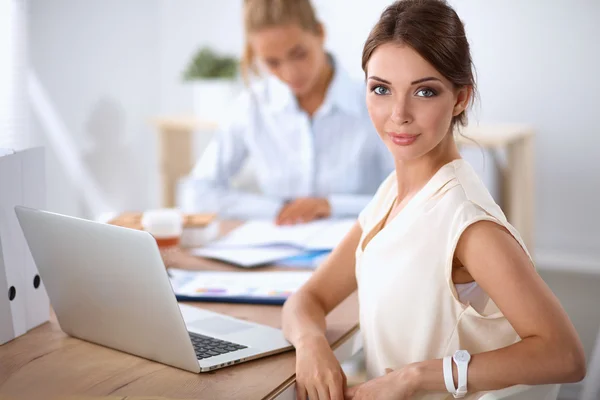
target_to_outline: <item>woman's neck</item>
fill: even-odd
[[[329,57],[325,56],[325,60],[324,65],[319,76],[319,78],[311,90],[305,94],[297,97],[299,107],[307,113],[311,117],[323,103],[329,86],[332,80],[334,71],[333,67],[329,61]]]
[[[420,190],[433,176],[440,168],[448,163],[461,157],[451,132],[449,132],[443,140],[435,148],[425,155],[417,159],[404,162],[396,160],[395,165],[396,169],[398,193],[397,203],[400,203],[405,197],[410,197]]]

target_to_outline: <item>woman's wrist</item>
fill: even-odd
[[[408,365],[401,369],[393,372],[397,374],[397,381],[409,389],[411,396],[422,390],[423,380],[423,369],[420,363],[414,363]]]
[[[309,347],[321,346],[325,345],[325,346],[329,347],[329,344],[324,334],[320,333],[316,333],[312,334],[306,334],[298,338],[294,342],[294,346],[297,350]]]
[[[407,366],[409,378],[416,392],[420,391],[435,392],[446,392],[443,371],[443,364],[442,360],[428,360],[422,362],[414,363]],[[452,362],[454,382],[455,386],[457,385],[457,378],[458,374],[456,365]]]

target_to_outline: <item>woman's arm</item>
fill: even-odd
[[[283,330],[286,337],[296,348],[296,391],[298,400],[315,399],[343,400],[346,380],[340,365],[330,347],[325,335],[326,324],[325,317],[332,309],[354,291],[357,287],[354,273],[355,269],[355,253],[361,234],[361,227],[357,222],[343,240],[303,287],[287,300],[283,309]]]
[[[222,217],[239,219],[258,218],[274,218],[284,203],[281,199],[235,189],[231,187],[231,181],[240,171],[249,156],[245,139],[247,130],[243,124],[236,123],[216,133],[215,137],[206,149],[189,176],[181,181],[178,188],[178,207],[185,212],[193,212],[204,211],[208,208],[218,208]]]
[[[584,378],[586,369],[585,358],[581,343],[573,326],[559,302],[535,270],[528,256],[519,244],[505,228],[493,222],[483,221],[470,225],[461,236],[455,254],[474,279],[498,306],[522,340],[508,347],[472,356],[468,369],[468,392],[495,390],[519,384],[531,385],[576,382]],[[397,373],[410,376],[417,390],[445,392],[442,360],[430,360],[409,366],[406,371]],[[455,386],[457,383],[457,373],[454,365]]]
[[[319,339],[325,339],[325,316],[336,306],[353,292],[357,288],[355,274],[355,254],[362,232],[361,228],[357,221],[350,231],[321,266],[315,272],[306,284],[286,301],[283,308],[283,330],[286,337],[296,347],[306,340]]]

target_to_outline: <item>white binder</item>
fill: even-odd
[[[49,320],[49,301],[44,287],[38,275],[37,269],[25,240],[14,210],[15,205],[22,205],[35,208],[44,208],[46,195],[45,182],[45,163],[43,148],[34,148],[16,152],[8,151],[0,149],[0,345],[8,341]]]
[[[27,329],[29,330],[49,320],[49,312],[50,308],[49,299],[36,266],[21,229],[19,229],[18,233],[24,245],[25,251],[24,257],[25,267],[25,280],[24,285],[26,292]],[[39,209],[46,209],[46,188],[44,148],[33,148],[21,151],[22,158],[23,200],[23,206]]]

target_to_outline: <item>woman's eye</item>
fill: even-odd
[[[436,95],[437,94],[434,90],[426,88],[425,88],[417,91],[416,95],[419,97],[432,97]]]
[[[268,68],[274,69],[278,67],[279,65],[279,61],[275,60],[271,60],[269,59],[264,61]]]
[[[299,52],[293,55],[293,59],[300,60],[306,59],[307,53],[303,51],[304,52]]]
[[[382,86],[375,86],[372,90],[375,94],[380,95],[385,95],[389,94],[389,90],[386,88]]]

